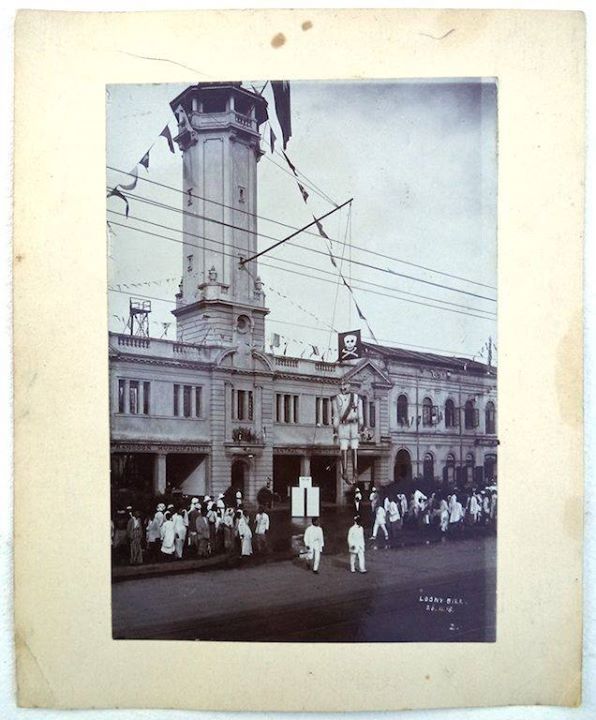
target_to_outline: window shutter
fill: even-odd
[[[479,409],[474,409],[474,428],[477,428],[479,425]]]

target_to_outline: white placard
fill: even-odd
[[[306,489],[306,515],[310,517],[318,517],[320,513],[320,487],[310,487]]]
[[[292,517],[304,517],[305,513],[305,492],[304,488],[298,487],[291,487],[291,513]]]
[[[300,476],[299,479],[299,487],[302,488],[308,488],[312,487],[312,477],[310,476]]]

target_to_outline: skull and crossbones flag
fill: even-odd
[[[360,359],[362,356],[361,330],[355,330],[342,333],[338,333],[338,361],[341,362],[347,360]]]

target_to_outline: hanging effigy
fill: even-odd
[[[359,436],[363,426],[363,417],[362,402],[357,393],[350,391],[347,381],[342,381],[339,393],[332,399],[334,436],[338,438],[340,453],[340,462],[342,478],[345,482],[351,485],[357,481],[358,474],[357,467],[357,453],[359,445]],[[349,456],[351,456],[352,473],[349,477]]]

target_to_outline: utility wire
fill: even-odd
[[[461,276],[453,274],[392,256],[364,247],[356,245],[352,245],[353,249],[359,250],[375,256],[444,276],[490,289],[497,290],[496,286],[483,283]],[[265,216],[242,209],[192,193],[192,197],[246,215],[253,217],[290,229],[298,229],[296,226]],[[138,175],[138,179],[157,186],[174,191],[186,197],[189,194],[178,188]],[[108,169],[127,175],[134,176],[134,174],[109,165]],[[305,231],[304,234],[319,238],[319,233]],[[274,237],[262,234],[258,234],[262,237],[269,239],[278,239]],[[342,242],[336,239],[330,238],[333,242]],[[288,173],[295,181],[296,179],[288,170]],[[174,210],[179,210],[171,206],[167,206]],[[333,202],[331,204],[337,205],[337,203]]]
[[[155,207],[172,211],[195,218],[241,231],[259,237],[275,240],[279,240],[279,238],[260,233],[229,223],[168,205],[155,200],[127,192],[126,195],[131,198]],[[493,298],[469,291],[445,285],[395,271],[390,269],[377,266],[353,259],[348,259],[347,262],[369,269],[393,275],[449,291],[457,292],[463,294],[492,302],[497,301]],[[293,243],[294,246],[312,253],[328,257],[328,252],[323,251]]]
[[[451,305],[476,312],[487,313],[487,318],[483,315],[474,315],[438,305],[430,305],[394,295],[390,295],[358,286],[352,286],[354,289],[394,299],[453,312],[483,319],[493,319],[494,314],[490,311],[463,305],[439,299],[411,293],[357,278],[356,282],[362,282],[372,286],[404,294],[411,295],[436,302]],[[168,237],[158,233],[154,233],[147,230],[116,222],[112,220],[110,224],[143,233],[157,238],[174,242],[203,250],[202,246],[174,238]],[[334,284],[336,281],[306,274],[261,261],[260,266],[275,269]],[[336,276],[333,272],[324,270],[274,256],[273,259],[296,267],[312,270],[327,275]],[[149,221],[141,220],[143,222],[168,230],[176,232],[184,232],[180,230]],[[195,234],[187,232],[185,234],[219,244],[221,241],[214,240]],[[220,251],[223,256],[231,257],[239,261],[239,256]],[[109,211],[113,214],[125,217],[123,214]]]
[[[271,323],[287,325],[299,328],[312,330],[327,334],[327,328],[322,328],[305,324],[284,320],[271,319],[267,318],[266,323]],[[458,353],[454,351],[450,351],[443,349],[406,343],[402,343],[394,346],[400,349],[402,345],[405,347],[415,348],[443,353],[450,355],[465,355],[471,358],[474,356],[464,353]],[[143,299],[153,300],[170,304],[176,304],[173,300],[150,295],[140,294],[135,293],[134,296]],[[123,290],[119,290],[115,288],[108,288],[109,291],[121,294],[131,295]],[[393,343],[396,341],[380,338],[379,341],[387,343]],[[364,338],[365,341],[372,341],[372,338]],[[329,345],[328,349],[332,349]]]

